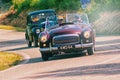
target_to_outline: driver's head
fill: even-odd
[[[63,18],[64,17],[60,16],[58,18],[58,23],[61,24],[63,23]]]
[[[80,15],[76,15],[75,18],[75,22],[82,22],[81,16]]]
[[[37,15],[33,15],[35,16],[31,16],[31,20],[34,22],[37,22],[39,19]]]
[[[81,19],[81,16],[77,15],[76,14],[75,19]]]

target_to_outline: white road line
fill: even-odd
[[[95,45],[96,47],[100,47],[109,46],[120,45],[120,43],[111,43],[113,44],[110,43],[108,44],[107,44]]]
[[[94,64],[96,65],[105,64],[114,60],[119,59],[120,59],[120,55],[117,55],[119,56],[106,60],[99,63]],[[112,52],[116,51],[120,51],[120,49],[116,49],[118,50],[115,50],[103,51],[100,52],[105,52],[114,51]],[[97,77],[98,76],[94,77],[92,79],[88,79],[91,80],[98,78]],[[110,76],[105,76],[108,77]]]
[[[109,59],[105,61],[99,62],[101,63],[97,63],[94,65],[98,65],[107,63],[120,58],[120,54],[119,56]],[[91,79],[88,80],[91,80],[96,79],[98,77],[96,76]],[[108,77],[110,76],[105,76]]]
[[[0,73],[1,73],[12,70],[23,65],[24,64],[28,63],[30,58],[27,54],[15,51],[13,52],[16,53],[22,56],[23,56],[24,61],[19,64],[15,66],[2,71],[0,71]],[[11,52],[13,51],[8,51]]]
[[[115,49],[113,50],[107,50],[99,51],[95,51],[95,53],[99,53],[110,52],[120,51],[120,49]]]
[[[120,58],[120,55],[118,55],[118,56],[104,61],[99,63],[96,64],[102,64],[115,60]],[[111,52],[120,51],[120,49],[113,49],[115,50],[112,50],[100,51],[94,53],[99,53]],[[108,54],[109,54],[110,53],[108,53]]]
[[[120,58],[120,54],[119,56],[106,60],[102,62],[96,64],[96,65],[100,64],[104,64],[112,61]]]

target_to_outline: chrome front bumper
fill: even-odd
[[[79,44],[73,45],[76,47],[73,49],[79,49],[84,48],[91,47],[95,44],[91,43],[86,43],[88,44]],[[54,51],[52,52],[57,51],[59,50],[58,47],[51,47],[47,48],[40,48],[40,52],[51,52]]]

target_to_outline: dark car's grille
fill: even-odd
[[[78,43],[79,41],[79,35],[75,34],[68,34],[64,35],[61,35],[53,37],[53,45],[58,45],[71,44]]]

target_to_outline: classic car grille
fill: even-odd
[[[79,41],[79,35],[75,34],[67,34],[65,35],[61,35],[53,37],[53,45],[57,45],[68,44],[72,44],[80,42]]]

